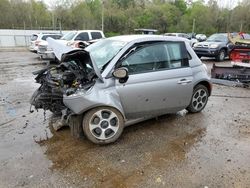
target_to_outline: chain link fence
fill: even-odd
[[[28,47],[30,44],[30,38],[32,37],[25,35],[0,35],[0,47]]]
[[[0,29],[0,48],[7,48],[24,47],[28,47],[30,44],[32,34],[39,33],[58,33],[61,31],[51,30],[26,30],[8,29],[10,30],[4,29]],[[65,30],[64,32],[66,32]]]

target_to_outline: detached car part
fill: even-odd
[[[211,70],[211,77],[213,78],[225,80],[234,81],[243,83],[248,84],[250,83],[250,68],[242,67],[226,67],[218,66],[214,64]]]

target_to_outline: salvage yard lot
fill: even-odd
[[[69,128],[64,128],[56,133],[52,127],[56,120],[48,111],[45,115],[42,110],[29,113],[29,99],[38,85],[34,83],[34,77],[31,72],[47,65],[39,60],[36,55],[28,52],[0,52],[0,187],[139,187],[250,187],[250,89],[237,88],[214,85],[212,94],[205,109],[200,114],[188,114],[184,111],[150,120],[125,128],[124,132],[120,139],[113,144],[105,146],[94,145],[86,139],[78,140],[70,136]],[[214,60],[204,60],[208,67],[212,66]]]

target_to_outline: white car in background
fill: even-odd
[[[196,38],[199,42],[206,41],[207,40],[207,36],[204,34],[198,34],[195,36]]]
[[[78,48],[82,46],[80,45],[88,45],[89,42],[90,44],[98,40],[98,39],[105,38],[105,37],[102,31],[98,30],[80,30],[78,31],[71,31],[67,33],[59,40],[57,40],[58,42],[66,46],[69,46],[73,48]],[[39,52],[41,56],[42,59],[51,60],[56,60],[56,58],[53,50],[51,46],[49,46],[47,42],[45,43],[41,43],[41,45],[39,47]],[[45,51],[45,45],[47,45]],[[41,47],[41,51],[40,49]]]
[[[189,35],[185,33],[166,33],[163,35],[168,36],[174,36],[188,39],[190,42],[191,47],[196,43],[199,41],[197,39],[193,38]]]
[[[49,37],[53,38],[54,39],[60,39],[62,36],[62,34],[58,33],[38,33],[36,34],[32,34],[31,39],[30,45],[29,48],[30,51],[36,53],[38,52],[38,46],[43,43],[46,43],[46,39]]]

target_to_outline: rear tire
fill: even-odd
[[[194,89],[191,101],[189,105],[186,109],[188,112],[195,113],[197,113],[201,111],[205,108],[206,105],[208,100],[209,94],[207,87],[206,87],[203,85],[197,85]]]

